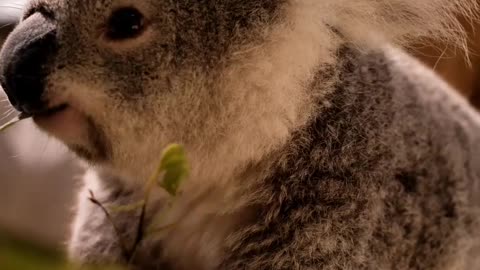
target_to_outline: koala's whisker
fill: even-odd
[[[0,29],[3,29],[7,27],[12,26],[15,24],[13,23],[8,23],[3,25],[2,26],[1,24]]]
[[[448,48],[449,47],[445,47],[445,48],[442,53],[438,58],[435,63],[433,67],[433,70],[437,70],[438,64],[444,59],[446,58],[443,58]]]
[[[14,115],[14,111],[10,111],[10,112],[3,114],[1,118],[0,117],[0,122],[9,121],[13,121]]]
[[[8,110],[3,113],[2,116],[4,116],[13,112],[15,110],[12,108],[8,108]]]
[[[9,8],[19,10],[23,10],[22,6],[19,3],[17,7],[15,4],[11,4],[9,5],[0,5],[0,8]]]
[[[10,111],[4,114],[4,115],[0,120],[1,121],[5,120],[6,119],[14,114],[15,110],[10,110]]]
[[[0,103],[8,103],[6,102],[10,103],[9,102],[8,98],[2,98],[4,99],[0,99]]]
[[[0,105],[2,105],[1,108],[5,110],[14,109],[8,100],[4,101],[0,101]]]

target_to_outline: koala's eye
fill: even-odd
[[[112,13],[107,23],[106,30],[106,38],[115,41],[120,41],[126,39],[134,38],[140,35],[143,31],[145,27],[145,19],[141,12],[134,8],[129,7],[118,9]]]

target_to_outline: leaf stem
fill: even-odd
[[[123,257],[126,258],[126,259],[130,257],[127,250],[126,246],[123,240],[122,239],[119,228],[118,228],[113,220],[113,219],[108,211],[101,202],[96,199],[92,190],[89,190],[90,196],[88,199],[94,204],[98,206],[104,213],[107,218],[107,219],[111,224],[114,229],[115,233],[121,249]]]

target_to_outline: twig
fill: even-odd
[[[144,202],[146,203],[143,203],[137,227],[137,230],[134,242],[130,252],[129,251],[130,257],[129,255],[128,259],[129,265],[133,260],[134,258],[139,245],[143,239],[144,235],[144,227],[146,212],[146,205],[147,201]]]
[[[186,161],[183,148],[179,145],[174,144],[165,150],[162,156],[162,160],[150,178],[145,187],[144,200],[137,204],[121,207],[116,207],[117,210],[122,211],[133,209],[137,207],[141,207],[141,209],[135,237],[131,249],[127,249],[127,247],[122,240],[119,231],[109,213],[107,209],[97,200],[95,198],[92,191],[90,191],[91,196],[90,200],[102,209],[111,223],[117,235],[118,240],[121,246],[122,252],[129,266],[132,264],[138,249],[138,248],[145,237],[146,229],[148,234],[162,231],[172,227],[176,224],[171,224],[163,227],[150,229],[145,227],[147,207],[154,187],[161,175],[165,179],[161,182],[165,185],[159,184],[167,193],[175,198],[178,195],[182,193],[178,191],[179,183],[188,173],[188,167],[184,164]]]
[[[137,230],[134,242],[130,252],[129,251],[130,256],[128,258],[129,265],[133,261],[139,245],[140,245],[145,233],[144,230],[145,216],[146,218],[147,205],[149,201],[151,193],[155,184],[161,173],[161,168],[159,167],[151,177],[147,183],[145,190],[145,195],[140,214],[139,221],[137,226]]]
[[[100,202],[96,199],[92,190],[89,190],[90,196],[88,199],[94,204],[98,206],[104,213],[107,218],[107,219],[111,224],[114,229],[116,236],[122,252],[122,254],[124,258],[129,259],[130,257],[125,244],[121,236],[120,231],[113,220],[113,219],[108,211],[101,202]]]

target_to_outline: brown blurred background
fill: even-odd
[[[469,35],[469,52],[467,56],[459,49],[456,50],[448,44],[438,44],[427,46],[416,46],[416,52],[413,54],[432,68],[467,98],[478,108],[480,108],[480,34],[475,32],[480,31],[480,22],[476,21],[472,22],[469,18],[460,18]],[[467,63],[465,55],[469,58],[470,64]]]
[[[51,246],[60,248],[66,236],[75,198],[75,188],[79,182],[74,180],[81,172],[72,155],[56,141],[39,132],[31,122],[25,121],[4,134],[0,134],[0,227]],[[442,76],[454,87],[470,100],[475,105],[480,109],[480,36],[476,35],[474,29],[480,29],[480,25],[474,24],[472,28],[465,19],[465,25],[470,34],[470,58],[472,65],[467,65],[463,54],[454,50],[446,44],[437,44],[433,46],[420,46],[414,54]],[[24,0],[0,0],[0,45],[17,20]],[[13,117],[3,93],[0,90],[0,124]]]

